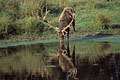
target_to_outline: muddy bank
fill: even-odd
[[[26,34],[17,36],[11,37],[8,39],[6,39],[0,40],[0,44],[14,43],[19,42],[31,41],[36,40],[54,40],[59,39],[59,37],[55,32],[54,34],[46,35],[31,34]],[[95,30],[97,31],[94,31],[90,30],[92,31],[84,29],[79,29],[81,30],[77,30],[75,33],[75,34],[74,36],[74,32],[71,31],[70,36],[70,38],[75,38],[73,37],[79,38],[88,37],[88,36],[103,35],[120,35],[120,29],[113,29],[109,30],[99,31]]]

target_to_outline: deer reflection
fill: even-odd
[[[67,73],[67,78],[66,76],[67,80],[76,80],[77,78],[76,79],[77,71],[77,70],[75,66],[75,42],[74,42],[72,55],[70,55],[69,42],[68,42],[65,48],[64,44],[61,44],[60,47],[59,62],[59,65],[61,68],[63,72]]]

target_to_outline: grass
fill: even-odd
[[[80,36],[78,37],[85,35],[85,36],[89,35],[89,30],[90,31],[93,32],[104,31],[104,26],[108,25],[119,24],[120,24],[120,1],[116,0],[109,2],[108,2],[104,0],[67,0],[62,3],[59,2],[59,0],[55,1],[56,0],[33,0],[29,2],[28,0],[11,0],[7,1],[1,0],[0,3],[0,15],[1,13],[0,20],[0,37],[1,35],[0,39],[9,39],[10,37],[8,36],[14,36],[26,34],[38,34],[44,37],[45,36],[50,38],[57,37],[55,34],[54,30],[48,30],[48,26],[44,24],[45,23],[41,21],[41,15],[40,11],[42,7],[48,8],[51,11],[47,18],[48,22],[52,25],[56,27],[60,26],[59,25],[58,20],[61,13],[64,7],[69,6],[74,7],[76,12],[77,17],[76,18],[76,28],[77,32],[76,35]],[[87,33],[81,30],[85,30],[88,31],[88,33]],[[37,16],[40,16],[40,19],[37,18]],[[72,36],[72,31],[70,36]],[[83,34],[81,35],[80,33],[82,32]],[[44,13],[46,12],[44,11],[43,11]],[[100,16],[101,14],[102,18]],[[10,27],[11,26],[13,27]],[[7,38],[6,37],[7,35]]]
[[[84,10],[80,12],[79,10],[76,10],[77,15],[78,15],[76,19],[77,23],[76,21],[77,26],[75,27],[82,27],[87,28],[85,27],[89,28],[87,27],[93,27],[93,23],[94,24],[96,23],[92,21],[97,17],[99,13],[102,13],[105,17],[107,14],[107,17],[111,19],[111,24],[120,23],[119,20],[120,22],[120,17],[119,19],[120,15],[119,12],[120,14],[120,9],[118,10],[116,10],[116,8],[120,7],[120,6],[115,4],[115,2],[113,2],[109,3],[109,6],[107,2],[103,2],[105,3],[101,3],[102,5],[107,6],[103,8],[95,8],[95,9],[91,11],[87,11],[85,8]],[[101,4],[99,3],[96,3],[96,5],[97,7],[97,4]],[[114,5],[115,6],[110,6],[112,5],[110,4]],[[113,9],[112,7],[113,7],[115,8]],[[97,24],[96,26],[98,26]],[[99,27],[101,27],[100,25]]]

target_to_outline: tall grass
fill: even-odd
[[[45,11],[46,6],[51,11],[47,18],[48,22],[53,25],[53,26],[58,27],[59,23],[58,22],[59,17],[64,7],[69,6],[74,7],[76,12],[77,17],[76,18],[76,29],[86,28],[87,29],[92,28],[101,29],[103,26],[111,24],[119,24],[120,22],[120,1],[115,0],[110,2],[109,2],[105,0],[55,0],[57,1],[53,0],[0,0],[0,38],[2,38],[5,36],[14,35],[16,35],[16,33],[22,33],[20,34],[28,33],[32,33],[41,34],[47,31],[47,26],[41,20],[41,8],[43,8],[43,14]],[[50,31],[46,32],[50,35]],[[40,18],[37,17],[39,16]],[[3,37],[1,37],[2,35]]]
[[[95,8],[96,4],[96,0],[87,0],[86,4],[86,8],[88,11],[96,9]]]
[[[25,18],[17,20],[16,23],[18,27],[22,29],[22,31],[24,31],[26,33],[34,33],[41,34],[44,30],[45,32],[46,28],[48,28],[46,24],[41,20],[38,19],[34,17],[25,17]]]
[[[30,33],[37,33],[41,34],[43,32],[43,28],[45,31],[44,27],[45,29],[45,26],[44,22],[43,22],[37,17],[42,15],[41,14],[40,12],[42,7],[46,7],[46,0],[30,0],[32,1],[28,0],[0,0],[0,36],[3,36],[1,37],[0,38],[5,38],[5,36],[9,36],[10,34],[12,35],[16,35],[11,33],[23,33],[21,34],[29,32]]]
[[[39,12],[41,9],[41,7],[46,5],[46,0],[30,0],[32,1],[28,0],[24,0],[20,1],[20,8],[21,10],[20,11],[23,16],[33,16],[37,17]]]
[[[70,0],[59,0],[60,7],[68,5]]]

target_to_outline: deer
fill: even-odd
[[[54,27],[47,22],[46,18],[48,14],[50,11],[49,9],[48,11],[46,7],[46,11],[44,17],[43,14],[43,10],[41,9],[42,18],[45,23],[49,26],[49,29],[54,29],[58,34],[60,38],[60,44],[62,44],[64,40],[64,37],[66,37],[67,42],[69,39],[69,31],[71,27],[69,26],[72,24],[74,32],[75,32],[75,16],[76,18],[75,14],[75,10],[71,7],[65,7],[62,12],[59,18],[59,29],[58,27]]]

